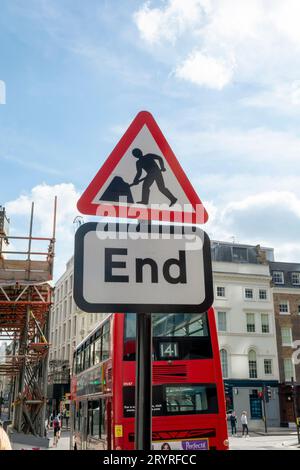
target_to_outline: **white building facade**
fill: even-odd
[[[65,272],[55,285],[54,298],[51,314],[50,341],[51,345],[50,352],[50,361],[55,360],[68,361],[71,366],[72,360],[73,352],[77,344],[84,339],[106,315],[102,313],[87,313],[79,310],[73,299],[73,257],[67,263]]]
[[[74,271],[73,257],[67,263],[65,272],[55,284],[54,295],[54,301],[51,309],[50,332],[50,350],[48,376],[48,384],[47,397],[49,401],[49,408],[48,413],[59,411],[59,404],[65,394],[70,392],[70,376],[72,368],[73,354],[77,344],[81,342],[102,320],[108,314],[100,313],[87,313],[80,310],[75,303],[73,299],[73,269]]]
[[[265,408],[268,426],[280,426],[280,421],[278,387],[279,383],[279,376],[275,321],[273,299],[271,288],[271,279],[267,257],[272,261],[272,251],[244,245],[231,244],[222,242],[212,242],[213,275],[214,279],[214,305],[223,375],[225,385],[227,408],[235,411],[239,417],[243,411],[247,411],[250,430],[264,428],[264,408],[260,393],[266,391],[268,386],[270,397]]]

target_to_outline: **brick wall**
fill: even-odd
[[[300,340],[300,315],[298,311],[300,303],[300,291],[294,294],[280,293],[274,293],[273,295],[275,316],[278,353],[279,366],[280,382],[285,382],[284,371],[284,364],[283,360],[286,358],[291,358],[294,351],[296,350],[291,347],[282,346],[281,327],[287,327],[291,328],[293,341]],[[280,314],[279,309],[279,304],[283,301],[289,301],[289,314]],[[300,384],[300,363],[294,367],[296,375],[293,379]]]

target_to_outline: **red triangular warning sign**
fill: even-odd
[[[208,218],[208,214],[153,117],[149,112],[142,111],[135,118],[123,136],[77,203],[78,210],[84,214],[104,216],[191,223],[205,223]]]

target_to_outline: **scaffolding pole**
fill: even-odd
[[[45,425],[47,397],[47,379],[49,356],[49,338],[51,295],[52,290],[49,282],[53,276],[53,263],[55,251],[56,218],[57,210],[57,197],[54,198],[52,232],[50,237],[33,237],[34,203],[32,203],[28,236],[10,236],[6,233],[0,232],[0,338],[11,338],[13,342],[5,362],[0,365],[0,375],[7,375],[11,377],[10,389],[9,418],[13,409],[13,425],[17,431],[35,434],[45,438]],[[19,251],[15,247],[11,250],[6,250],[4,241],[8,244],[10,240],[23,241],[28,241],[25,250]],[[35,249],[32,243],[36,241],[40,243],[49,242],[47,250]],[[20,254],[19,259],[10,259],[11,254]],[[38,255],[39,259],[33,258]]]

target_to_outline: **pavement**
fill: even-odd
[[[29,436],[26,444],[19,442],[17,442],[18,438],[17,436],[14,436],[14,442],[12,442],[12,446],[13,450],[51,450],[49,451],[58,450],[69,450],[70,440],[70,434],[69,430],[63,429],[61,433],[61,436],[56,447],[53,446],[53,431],[49,429],[48,436],[49,440],[50,438],[49,447],[45,447],[40,445],[37,445],[34,441],[34,437]]]
[[[229,437],[229,446],[230,450],[300,450],[300,445],[298,444],[297,433],[296,432],[283,435],[264,435],[256,433],[249,433],[249,438],[242,437],[240,433],[237,437]]]

